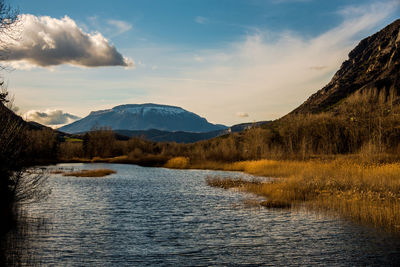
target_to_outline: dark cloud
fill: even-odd
[[[28,14],[20,15],[22,28],[21,37],[16,41],[11,39],[6,51],[7,55],[7,61],[15,62],[22,61],[29,64],[45,67],[63,64],[69,64],[88,67],[109,66],[122,66],[129,67],[133,66],[133,61],[121,55],[109,41],[99,33],[86,33],[76,25],[75,21],[66,16],[61,19],[58,19],[47,16],[39,17]],[[18,67],[21,64],[14,64]]]
[[[46,125],[60,125],[70,123],[79,119],[80,119],[80,117],[67,113],[65,113],[61,110],[49,110],[43,111],[31,110],[26,113],[25,116],[28,121],[33,121]]]

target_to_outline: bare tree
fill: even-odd
[[[14,199],[14,202],[21,204],[33,203],[34,202],[42,201],[48,197],[51,191],[46,184],[48,176],[45,169],[33,168],[28,169],[24,169],[19,171],[14,172],[10,178],[10,182],[9,187]]]
[[[26,149],[29,145],[27,139],[26,122],[20,117],[14,114],[13,109],[13,96],[9,95],[5,81],[0,81],[0,217],[5,219],[12,217],[14,209],[17,205],[15,204],[36,201],[44,198],[49,191],[44,189],[43,185],[46,179],[46,175],[44,175],[43,171],[26,168],[29,164],[30,159]],[[19,31],[18,22],[18,12],[10,7],[4,0],[0,0],[0,59],[6,58],[7,54],[6,45],[9,40],[17,41],[18,31]],[[0,69],[6,69],[0,65]]]
[[[2,214],[9,214],[14,206],[14,197],[10,188],[12,184],[11,177],[13,176],[14,172],[22,170],[22,165],[21,158],[23,145],[22,142],[23,128],[24,128],[22,120],[18,120],[14,114],[4,106],[5,99],[8,95],[5,95],[3,101],[0,102],[0,178],[0,202]]]
[[[22,29],[19,25],[20,21],[19,22],[18,10],[13,8],[3,0],[0,0],[0,48],[2,52],[0,54],[0,59],[7,59],[7,47],[9,43],[14,41],[18,41]],[[0,68],[4,69],[4,65]]]
[[[0,205],[5,205],[2,209],[11,209],[17,204],[41,200],[50,192],[43,186],[47,178],[46,174],[42,170],[25,167],[32,164],[32,153],[28,148],[33,146],[28,142],[33,139],[28,136],[32,133],[27,130],[26,123],[12,111],[2,103],[7,101],[7,97],[3,101],[0,101],[0,191]],[[3,87],[2,92],[7,96],[7,91]]]
[[[8,103],[10,101],[6,98],[8,98],[8,92],[5,90],[4,89],[3,84],[4,86],[4,82],[0,82],[0,88],[1,86],[0,95],[0,102],[4,103]]]

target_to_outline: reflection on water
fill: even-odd
[[[49,179],[52,189],[52,194],[46,202],[27,206],[27,211],[32,218],[43,218],[47,222],[45,231],[30,230],[25,237],[22,261],[35,254],[41,265],[68,266],[121,266],[144,265],[234,265],[240,264],[297,266],[302,265],[333,265],[337,266],[372,265],[394,265],[400,261],[400,240],[369,228],[360,227],[349,223],[305,212],[251,208],[245,205],[243,199],[249,196],[233,191],[220,189],[206,186],[205,179],[207,175],[232,176],[248,176],[238,173],[191,170],[171,170],[159,168],[144,168],[132,165],[72,164],[64,164],[60,166],[84,169],[107,167],[119,172],[105,178],[79,178],[54,175]]]
[[[26,212],[19,210],[15,215],[16,218],[12,220],[14,225],[10,228],[4,229],[0,236],[0,266],[41,266],[41,259],[36,255],[30,253],[31,246],[30,241],[30,236],[35,233],[48,231],[47,226],[47,222],[42,218],[35,218],[31,215],[27,215]]]

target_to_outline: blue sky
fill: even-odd
[[[56,110],[84,117],[92,110],[110,108],[118,104],[150,102],[180,106],[205,117],[211,122],[229,125],[242,122],[275,119],[289,112],[328,82],[352,48],[363,38],[375,32],[400,17],[399,1],[385,0],[339,0],[335,1],[315,0],[235,0],[83,1],[41,1],[15,0],[8,3],[18,8],[21,14],[30,14],[23,27],[30,31],[31,40],[45,42],[46,49],[65,48],[59,53],[66,53],[66,39],[58,39],[60,32],[55,33],[47,32],[49,25],[56,25],[66,31],[75,31],[74,36],[81,33],[94,42],[101,42],[108,50],[96,52],[84,47],[92,59],[51,59],[52,53],[34,54],[28,49],[31,42],[26,41],[24,49],[18,46],[18,53],[10,57],[10,63],[14,70],[4,74],[9,84],[9,90],[14,94],[21,113],[28,117],[40,111],[50,115]],[[98,58],[107,52],[116,54],[113,58]],[[29,34],[21,33],[23,38]]]

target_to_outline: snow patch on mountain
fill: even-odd
[[[179,107],[173,106],[148,103],[149,104],[129,104],[117,106],[111,109],[95,111],[91,112],[88,116],[71,124],[64,126],[59,130],[69,133],[76,133],[89,131],[97,127],[109,127],[115,130],[144,130],[155,129],[165,131],[170,131],[203,132],[207,132],[226,129],[227,126],[209,123],[206,119],[201,117],[196,114]]]

